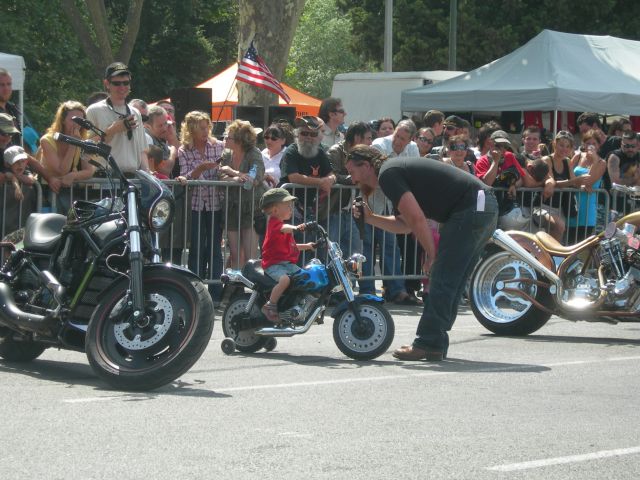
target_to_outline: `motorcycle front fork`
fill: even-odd
[[[131,185],[128,188],[127,196],[128,222],[128,233],[130,245],[130,288],[134,319],[142,318],[144,311],[143,276],[143,258],[141,246],[141,237],[140,226],[138,220],[138,213],[135,187]]]

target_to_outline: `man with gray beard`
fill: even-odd
[[[318,205],[328,201],[328,195],[332,187],[336,182],[336,178],[332,171],[330,160],[326,152],[320,145],[322,138],[323,121],[319,118],[314,116],[302,116],[295,119],[295,143],[288,146],[283,155],[281,163],[281,176],[280,183],[296,183],[305,187],[293,189],[293,195],[298,198],[294,212],[294,222],[297,224],[317,219]]]

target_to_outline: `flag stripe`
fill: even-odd
[[[291,100],[279,82],[273,75],[266,64],[258,54],[252,42],[249,48],[239,64],[236,79],[259,88],[262,88],[278,95],[290,104]]]

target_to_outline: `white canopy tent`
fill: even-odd
[[[25,71],[26,69],[24,60],[22,56],[3,53],[0,53],[0,67],[5,69],[12,75],[12,87],[14,91],[19,91],[19,110],[23,113],[24,84],[25,78]],[[20,124],[22,127],[23,123],[23,114],[21,112]]]
[[[433,109],[448,111],[590,111],[602,113],[640,115],[640,42],[613,37],[571,34],[544,30],[522,47],[503,57],[470,72],[437,84],[403,91],[401,98],[402,111],[415,112]]]

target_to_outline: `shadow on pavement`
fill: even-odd
[[[338,358],[314,355],[298,355],[281,352],[274,351],[266,353],[243,353],[237,352],[232,355],[237,356],[251,358],[258,358],[262,357],[271,360],[276,360],[303,365],[315,366],[319,367],[339,369],[344,368],[352,369],[356,367],[359,368],[367,366],[383,366],[395,364],[397,362],[377,359],[366,361],[350,359],[349,357]],[[340,355],[339,351],[335,354]],[[272,363],[270,366],[273,367]]]
[[[95,375],[89,365],[72,362],[44,360],[35,360],[31,362],[8,362],[0,359],[0,372],[24,375],[41,380],[62,384],[69,388],[73,388],[77,386],[93,387],[96,391],[117,393],[124,400],[131,401],[148,400],[160,396],[171,395],[200,397],[225,398],[231,395],[217,393],[209,389],[192,388],[196,385],[204,384],[204,381],[197,380],[192,383],[183,382],[179,379],[169,384],[147,392],[132,392],[113,389]]]
[[[613,338],[574,336],[546,335],[529,335],[524,337],[504,337],[533,342],[569,343],[576,344],[588,344],[614,346],[627,345],[640,346],[640,339]]]
[[[543,365],[477,361],[450,357],[440,362],[412,361],[396,361],[396,364],[408,370],[427,372],[450,372],[473,373],[539,373],[549,371],[552,369]]]

